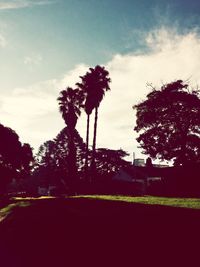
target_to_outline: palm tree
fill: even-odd
[[[80,76],[82,82],[76,84],[83,93],[85,97],[85,102],[83,106],[85,111],[87,115],[87,120],[86,139],[86,145],[85,164],[85,174],[86,182],[88,179],[88,165],[89,147],[89,136],[90,120],[90,116],[92,112],[95,107],[93,101],[93,97],[91,93],[91,77],[89,72],[87,72],[84,76]]]
[[[88,155],[88,151],[89,129],[89,118],[92,111],[95,107],[95,118],[94,125],[93,144],[92,151],[91,172],[94,173],[95,171],[95,156],[96,142],[97,130],[98,110],[99,106],[102,100],[105,93],[105,91],[110,90],[109,84],[111,80],[108,76],[109,72],[103,67],[97,65],[94,69],[92,68],[89,69],[89,73],[88,71],[85,76],[81,77],[82,81],[82,83],[80,87],[86,93],[85,110],[87,114],[87,131],[86,144],[87,148],[86,163],[86,169],[87,167]]]
[[[81,113],[81,109],[83,101],[83,95],[80,91],[79,89],[72,89],[71,87],[67,87],[66,89],[60,92],[60,96],[58,97],[59,105],[59,109],[66,124],[68,129],[68,137],[69,141],[68,146],[68,152],[69,150],[68,157],[70,162],[69,167],[70,183],[72,191],[74,190],[74,186],[76,185],[77,177],[76,155],[76,147],[74,143],[75,128],[77,123],[77,121]]]

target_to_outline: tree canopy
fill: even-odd
[[[28,175],[29,175],[31,167],[32,164],[34,159],[33,158],[32,149],[29,144],[23,144],[19,141],[19,137],[14,130],[11,129],[0,124],[0,175],[1,173],[0,186],[1,187],[0,191],[2,191],[6,184],[8,184],[11,179],[13,178],[24,177]]]
[[[109,84],[111,80],[109,77],[109,72],[103,67],[98,65],[94,68],[89,68],[89,70],[85,75],[80,77],[81,79],[81,83],[77,83],[77,86],[85,93],[86,97],[85,103],[84,107],[87,114],[91,114],[91,113],[94,108],[99,106],[101,102],[106,91],[110,90],[110,88]]]
[[[46,181],[47,184],[51,183],[51,180],[63,180],[67,184],[69,184],[70,173],[69,172],[71,162],[70,153],[69,127],[65,127],[58,134],[55,139],[47,141],[43,144],[40,147],[36,157],[37,162],[37,166],[35,172],[39,176]],[[75,128],[74,133],[74,144],[76,147],[76,164],[79,175],[83,170],[83,165],[84,167],[83,161],[85,154],[85,145],[77,130]]]
[[[136,110],[136,125],[134,129],[138,132],[141,132],[137,140],[144,151],[144,153],[149,155],[153,158],[157,158],[163,160],[174,160],[174,165],[184,165],[193,162],[200,162],[200,99],[198,90],[190,90],[188,85],[181,80],[177,80],[177,81],[163,85],[160,90],[153,88],[147,96],[147,99],[132,107]]]
[[[116,150],[112,149],[104,148],[98,148],[96,151],[96,169],[98,174],[103,176],[104,175],[109,175],[107,174],[116,172],[122,168],[125,167],[129,166],[131,163],[125,160],[124,157],[128,156],[129,154],[125,151],[121,149]]]
[[[6,127],[1,124],[0,125],[0,162],[1,166],[15,170],[19,171],[23,169],[28,169],[30,164],[33,159],[32,150],[29,144],[23,144],[19,141],[19,137],[16,133],[15,131],[10,128]]]
[[[63,180],[67,186],[69,183],[69,167],[71,163],[71,160],[69,156],[69,144],[68,127],[64,127],[60,132],[55,139],[47,141],[42,145],[40,147],[36,157],[37,162],[37,166],[35,170],[35,175],[41,179],[45,184],[49,184],[52,180],[56,181]],[[116,171],[123,167],[130,165],[130,163],[125,160],[124,157],[128,156],[128,153],[122,150],[123,149],[116,150],[104,148],[99,148],[96,152],[96,176],[101,177],[106,177]],[[74,140],[77,152],[76,157],[76,163],[78,171],[79,180],[84,179],[84,162],[85,156],[86,146],[83,140],[79,134],[77,130],[75,130]],[[90,149],[89,152],[88,159],[91,164],[92,156],[92,152]]]
[[[84,94],[78,89],[74,89],[70,87],[65,88],[67,89],[61,91],[60,94],[60,95],[57,100],[58,100],[59,104],[59,109],[66,124],[70,129],[74,129],[76,127],[77,121],[81,113],[81,109],[84,99]]]

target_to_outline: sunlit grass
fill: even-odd
[[[80,195],[76,196],[66,196],[62,198],[66,203],[68,199],[77,198],[86,198],[91,200],[93,199],[113,201],[116,201],[116,206],[118,201],[121,202],[134,203],[138,203],[150,205],[155,205],[168,206],[184,208],[195,209],[200,209],[200,199],[198,198],[171,198],[165,197],[147,196],[135,197],[131,196],[113,195]],[[14,208],[19,207],[25,207],[31,205],[32,201],[37,202],[37,200],[51,200],[56,199],[56,197],[50,196],[43,196],[39,197],[25,197],[27,198],[17,197],[13,198],[14,203],[8,205],[0,210],[0,218],[3,218],[11,212]]]
[[[26,201],[22,201],[14,203],[8,205],[5,207],[1,209],[0,210],[0,221],[4,218],[9,214],[13,211],[12,210],[18,207],[26,207],[30,205],[30,202]]]
[[[11,198],[14,200],[21,201],[26,200],[24,201],[29,200],[33,200],[48,199],[53,199],[57,197],[51,196],[41,196],[39,197],[15,197]]]
[[[127,196],[113,195],[84,195],[80,196],[75,196],[79,198],[80,197],[92,199],[98,199],[114,201],[122,201],[132,203],[139,203],[153,205],[159,205],[170,206],[179,207],[196,209],[200,209],[200,199],[198,198],[178,198],[158,197],[151,196],[135,197]]]

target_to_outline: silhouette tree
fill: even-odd
[[[45,142],[41,145],[40,146],[38,152],[36,155],[36,159],[38,164],[41,165],[46,166],[50,166],[48,165],[55,167],[55,164],[57,160],[56,155],[56,142],[54,140],[50,140]]]
[[[68,137],[69,135],[68,131],[69,131],[68,127],[64,127],[66,128],[62,129],[55,139],[55,142],[60,165],[64,165],[63,164],[62,162],[64,157],[65,161],[66,163],[67,161],[67,165],[65,164],[68,170],[70,168],[71,160],[69,152],[69,141]],[[85,144],[83,140],[76,129],[75,129],[73,139],[76,151],[76,162],[77,170],[79,174],[79,178],[82,178],[83,175],[84,163],[83,163],[85,155]]]
[[[72,190],[73,190],[76,183],[77,177],[76,154],[76,148],[74,142],[75,126],[76,128],[77,120],[81,113],[81,108],[83,104],[84,96],[82,92],[78,89],[73,89],[69,87],[64,90],[60,92],[60,96],[58,97],[59,105],[59,109],[61,113],[66,125],[67,125],[68,131],[67,133],[69,142],[68,146],[69,152],[68,156],[71,162],[69,166],[69,170],[70,176],[71,186]]]
[[[69,186],[67,182],[68,182],[69,173],[68,172],[67,156],[66,156],[68,152],[66,150],[68,149],[65,149],[65,154],[64,152],[59,150],[57,139],[53,139],[55,140],[51,140],[47,141],[39,147],[39,150],[36,156],[37,163],[37,167],[35,169],[34,175],[33,175],[39,186],[40,185],[45,186],[46,188],[51,185],[55,185],[60,188],[62,187],[66,191],[67,186]]]
[[[10,182],[12,178],[24,178],[29,175],[33,161],[34,161],[33,157],[32,150],[29,144],[23,144],[19,141],[19,137],[14,130],[11,129],[0,124],[0,173],[1,177],[0,182],[0,190],[2,193],[5,189],[5,186]]]
[[[71,160],[69,152],[69,135],[68,131],[69,131],[68,127],[64,127],[58,134],[55,139],[47,141],[39,147],[38,152],[36,156],[37,165],[33,176],[37,178],[38,182],[46,186],[49,186],[53,183],[58,185],[62,185],[63,188],[68,189],[70,186],[70,170]],[[81,137],[76,129],[74,131],[74,142],[76,149],[76,164],[78,172],[78,177],[81,178],[83,177],[83,173],[85,152],[85,145]]]
[[[128,156],[129,154],[125,151],[121,149],[117,150],[110,149],[106,148],[100,148],[96,150],[96,168],[98,175],[104,176],[105,175],[116,172],[120,169],[124,167],[130,166],[131,163],[125,160],[124,157]]]
[[[132,107],[137,110],[136,114],[137,118],[135,130],[138,132],[142,131],[142,132],[137,139],[144,151],[144,153],[149,155],[153,158],[158,158],[162,160],[174,160],[174,165],[185,165],[192,162],[200,162],[200,105],[199,90],[189,90],[188,85],[181,80],[176,81],[162,86],[160,90],[153,89],[147,96],[148,99]]]
[[[21,176],[25,177],[29,176],[31,171],[34,164],[34,160],[33,153],[32,149],[30,145],[26,143],[24,143],[21,148],[21,169],[20,167]]]
[[[83,76],[81,76],[82,84],[78,83],[79,88],[80,88],[86,93],[85,109],[87,116],[87,124],[86,145],[86,162],[85,160],[86,167],[86,171],[88,167],[88,153],[89,131],[89,127],[90,113],[91,115],[93,109],[95,109],[95,115],[94,128],[93,141],[92,156],[91,167],[91,171],[94,172],[95,168],[95,156],[96,142],[97,130],[98,110],[99,106],[102,100],[105,93],[105,91],[110,90],[109,84],[111,80],[108,76],[109,76],[109,72],[103,67],[97,65],[94,69],[90,67],[89,72],[88,72]]]

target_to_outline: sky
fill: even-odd
[[[94,67],[98,64],[106,67],[110,74],[111,80],[111,90],[107,93],[99,108],[99,117],[97,134],[97,147],[105,147],[113,149],[121,148],[130,153],[130,161],[134,151],[137,157],[145,157],[142,152],[136,140],[138,134],[133,131],[136,121],[135,112],[131,107],[144,99],[149,90],[147,84],[151,84],[158,88],[164,84],[179,79],[186,81],[193,87],[200,85],[200,2],[184,0],[126,0],[122,1],[114,0],[14,0],[0,1],[0,118],[0,123],[15,130],[20,137],[21,142],[30,144],[36,153],[39,146],[46,141],[54,138],[65,125],[59,113],[57,99],[59,92],[69,86],[74,87],[76,82],[80,81],[79,76],[85,74],[89,67]],[[85,139],[86,123],[86,117],[82,111],[77,127],[81,136]],[[92,143],[92,128],[91,130],[90,146]]]

